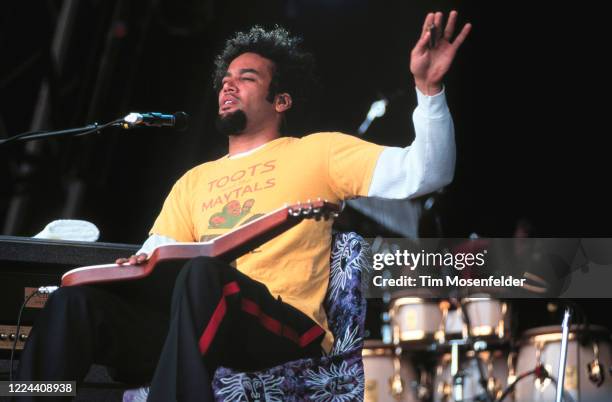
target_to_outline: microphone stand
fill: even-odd
[[[37,131],[22,133],[0,141],[0,146],[13,142],[20,141],[26,141],[63,136],[81,136],[98,132],[110,126],[119,125],[124,119],[118,119],[102,125],[95,123],[82,127],[61,130],[49,131]]]

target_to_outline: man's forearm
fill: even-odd
[[[413,120],[416,136],[412,144],[407,148],[388,147],[381,153],[374,172],[368,196],[399,199],[416,197],[436,190],[450,183],[453,177],[456,157],[455,152],[454,129],[453,122],[446,102],[444,90],[433,96],[428,96],[417,90],[418,105],[413,114]]]

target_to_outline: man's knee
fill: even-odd
[[[102,290],[88,286],[70,286],[66,287],[61,287],[51,294],[45,305],[45,309],[58,310],[65,313],[62,314],[78,314],[79,312],[86,313],[97,306],[102,307],[107,305],[109,294]]]
[[[188,262],[183,269],[186,270],[186,275],[189,281],[199,279],[217,280],[222,276],[227,273],[227,270],[231,269],[225,262],[213,257],[197,257]]]
[[[70,305],[81,304],[85,302],[91,298],[91,293],[88,287],[82,286],[70,286],[66,287],[61,287],[54,292],[50,295],[47,301],[46,306],[57,305]]]
[[[197,257],[186,263],[177,279],[175,286],[175,292],[182,292],[186,290],[191,290],[208,289],[222,287],[223,283],[228,282],[231,268],[227,263],[212,257]]]
[[[41,326],[51,325],[64,327],[66,325],[70,325],[89,322],[91,317],[90,310],[92,294],[90,290],[83,286],[61,287],[51,294],[45,304],[44,309],[36,321],[36,325]]]

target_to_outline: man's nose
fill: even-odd
[[[234,92],[238,89],[237,88],[235,84],[235,80],[231,79],[227,79],[224,83],[222,87],[222,89],[223,93]]]

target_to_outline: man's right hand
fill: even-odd
[[[442,25],[443,13],[439,12],[433,13],[429,13],[425,19],[422,31],[421,36],[411,53],[410,69],[414,77],[416,85],[422,93],[432,96],[440,92],[442,88],[442,82],[443,78],[448,71],[455,57],[457,51],[468,35],[472,27],[470,23],[465,24],[457,36],[453,39],[458,12],[453,10],[450,14],[445,29]],[[433,41],[430,36],[432,32],[436,35]],[[433,47],[428,46],[433,42]]]
[[[125,264],[134,265],[138,265],[143,264],[147,261],[148,257],[149,256],[145,253],[141,253],[139,254],[130,256],[129,258],[118,258],[115,262],[116,264],[121,265]]]

